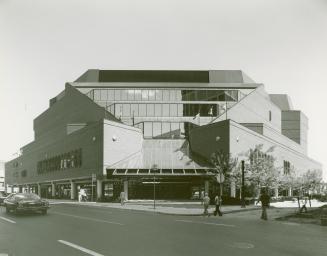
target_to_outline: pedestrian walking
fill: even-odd
[[[120,199],[122,207],[123,206],[125,202],[125,193],[123,190],[120,194]]]
[[[209,198],[208,193],[205,193],[205,195],[203,199],[204,212],[203,214],[208,216],[209,218],[208,206],[209,208],[210,200],[210,196]]]
[[[220,209],[221,203],[222,201],[220,196],[217,195],[219,194],[217,194],[214,200],[215,200],[215,211],[214,213],[215,217],[218,213],[219,216],[222,216],[222,213]]]
[[[300,210],[300,213],[304,212],[303,211],[307,212],[307,207],[306,206],[308,199],[308,197],[303,197],[305,198],[302,198],[301,202],[302,206]]]
[[[269,207],[270,203],[270,198],[266,191],[267,190],[263,190],[261,195],[260,196],[258,201],[262,202],[261,203],[262,210],[261,219],[266,220],[268,219],[267,212],[267,208]]]

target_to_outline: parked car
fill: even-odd
[[[46,214],[48,209],[49,209],[49,203],[47,200],[41,199],[38,195],[31,193],[16,193],[8,196],[4,201],[4,205],[6,208],[6,212],[8,213],[12,211],[15,213],[22,212],[41,212],[42,214]]]
[[[0,191],[0,205],[2,205],[4,201],[4,199],[8,196],[6,192],[2,191]]]

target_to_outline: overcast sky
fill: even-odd
[[[65,82],[73,81],[89,68],[109,69],[241,69],[257,82],[265,84],[266,90],[270,93],[284,93],[290,95],[295,109],[301,109],[309,118],[309,156],[319,161],[327,166],[326,148],[327,138],[326,132],[327,122],[326,114],[327,108],[326,92],[327,78],[327,0],[224,0],[220,1],[198,0],[173,1],[167,0],[131,1],[87,0],[0,0],[0,159],[8,161],[19,148],[33,140],[33,119],[47,108],[49,99],[64,89]]]

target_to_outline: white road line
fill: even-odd
[[[59,242],[66,245],[74,248],[90,255],[95,256],[105,256],[102,254],[100,254],[91,250],[88,249],[75,244],[69,242],[64,240],[58,240],[58,242]]]
[[[74,218],[88,220],[98,222],[111,224],[120,225],[124,225],[123,223],[107,221],[105,220],[97,219],[86,217],[85,217],[74,215],[69,214],[53,211],[50,212],[52,213],[64,216],[72,217]]]
[[[3,217],[0,217],[0,219],[2,219],[8,222],[15,224],[16,222],[7,218]]]
[[[235,225],[223,224],[219,223],[205,222],[201,222],[186,220],[176,220],[174,221],[181,222],[189,223],[202,224],[209,225],[222,226],[231,227],[235,227]]]

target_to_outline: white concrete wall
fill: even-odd
[[[104,120],[103,127],[103,162],[104,160],[103,169],[103,173],[106,174],[106,168],[111,166],[120,161],[142,150],[143,135],[141,130],[139,129],[115,122]]]
[[[275,146],[274,150],[272,154],[276,159],[276,167],[283,167],[283,161],[285,160],[290,162],[294,166],[297,171],[301,173],[306,171],[309,169],[322,169],[321,164],[307,157],[306,155],[291,149],[288,145],[271,139],[271,138],[264,136],[252,131],[241,125],[232,121],[230,123],[230,151],[235,158],[236,156],[240,160],[244,157],[244,153],[246,152],[251,148],[253,148],[257,145],[264,144],[263,151],[268,150],[271,146]],[[289,144],[293,143],[290,139]]]

